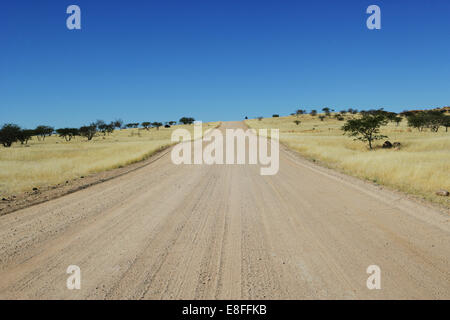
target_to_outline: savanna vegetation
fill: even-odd
[[[438,189],[450,190],[450,135],[448,131],[450,112],[449,107],[430,111],[406,111],[398,114],[381,110],[358,111],[351,109],[333,112],[331,108],[323,108],[320,115],[316,111],[309,113],[296,111],[289,116],[276,118],[260,118],[246,120],[247,125],[252,128],[278,128],[280,132],[280,142],[310,159],[352,175],[413,194],[450,207],[450,199],[435,194]]]
[[[168,121],[164,127],[161,122],[150,122],[129,126],[118,120],[109,123],[99,120],[78,128],[61,128],[55,129],[49,126],[38,126],[35,130],[23,129],[13,124],[4,124],[0,130],[0,142],[4,147],[0,148],[0,196],[7,196],[19,192],[28,191],[35,187],[50,186],[85,175],[115,168],[145,159],[157,151],[171,144],[171,132],[178,128],[185,128],[193,132],[193,126],[188,124],[176,125],[177,121]],[[218,123],[203,123],[205,129],[215,127]]]

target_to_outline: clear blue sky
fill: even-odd
[[[120,117],[126,122],[178,120],[182,116],[190,116],[203,121],[238,120],[244,117],[270,116],[274,113],[288,114],[299,108],[310,110],[328,106],[337,110],[350,107],[361,109],[380,107],[395,111],[422,107],[450,105],[450,0],[391,0],[387,1],[343,0],[313,1],[185,0],[107,1],[94,0],[49,1],[2,1],[0,8],[0,123],[13,122],[25,127],[47,124],[57,127],[82,125],[97,119],[112,120]],[[80,5],[82,13],[82,30],[72,32],[66,28],[66,7],[71,4]],[[366,7],[374,3],[381,7],[382,29],[371,31],[366,28]]]

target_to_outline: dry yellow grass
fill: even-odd
[[[299,152],[307,158],[321,161],[328,166],[349,174],[413,194],[443,205],[450,208],[450,201],[449,197],[436,196],[435,192],[440,189],[450,190],[450,133],[441,128],[438,133],[430,132],[420,132],[408,128],[405,118],[399,126],[391,123],[381,129],[381,133],[388,136],[388,140],[392,142],[399,142],[403,145],[400,150],[378,148],[385,140],[380,140],[376,143],[377,147],[374,151],[369,151],[366,144],[343,135],[340,128],[346,121],[339,121],[333,118],[327,118],[321,122],[319,118],[306,115],[284,117],[247,120],[246,123],[253,128],[278,128],[280,132],[280,141],[287,146]],[[298,119],[302,122],[298,126],[293,122]],[[346,119],[350,118],[347,114]]]
[[[35,136],[26,146],[16,143],[10,148],[0,148],[0,196],[6,196],[19,192],[28,191],[35,187],[54,185],[72,179],[85,175],[115,168],[136,162],[144,159],[162,148],[171,144],[171,132],[178,128],[186,128],[193,133],[193,125],[179,125],[168,128],[161,128],[157,131],[154,127],[150,131],[139,129],[128,129],[116,131],[110,135],[99,135],[88,142],[86,138],[77,137],[68,142],[55,135],[48,137],[43,141],[38,141]],[[204,130],[215,127],[219,123],[203,123]]]

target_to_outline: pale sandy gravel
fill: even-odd
[[[450,299],[450,217],[447,213],[419,204],[400,195],[320,167],[302,159],[281,147],[279,174],[272,176],[261,176],[257,165],[172,165],[169,153],[147,166],[111,180],[71,194],[0,217],[0,298],[77,299],[283,299],[417,299]],[[373,263],[381,267],[382,290],[368,290],[366,268]],[[82,278],[81,290],[67,290],[66,285],[68,265],[80,265]],[[243,123],[224,123],[223,127],[240,127]]]

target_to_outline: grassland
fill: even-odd
[[[419,196],[450,208],[450,201],[449,197],[436,196],[435,192],[440,189],[450,190],[450,132],[445,132],[445,128],[441,128],[437,133],[428,131],[420,132],[407,127],[406,118],[397,126],[393,122],[381,128],[381,133],[388,136],[388,139],[377,141],[375,150],[370,151],[366,144],[343,135],[343,131],[340,129],[344,122],[331,118],[327,118],[322,122],[317,116],[304,115],[277,118],[253,119],[245,121],[250,128],[278,128],[280,132],[280,142],[311,160],[318,161],[331,168],[396,189]],[[386,140],[393,142],[400,142],[402,146],[399,150],[391,149],[381,149],[381,144]],[[301,120],[300,126],[295,124],[294,120]],[[345,115],[346,120],[351,116]]]
[[[143,160],[159,150],[171,144],[171,134],[174,129],[185,128],[193,133],[193,125],[179,125],[168,128],[153,128],[148,131],[141,129],[127,129],[116,131],[109,135],[99,134],[90,141],[85,138],[77,137],[68,142],[55,135],[40,141],[35,137],[25,145],[18,143],[9,148],[0,148],[0,196],[7,196],[19,192],[28,191],[35,187],[49,186],[86,175],[115,168]],[[216,127],[219,123],[203,123],[204,129]]]

